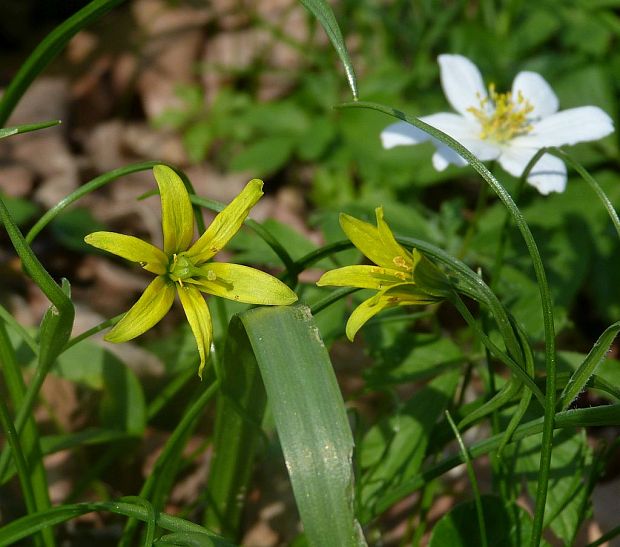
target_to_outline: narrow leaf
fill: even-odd
[[[317,19],[324,29],[337,52],[343,64],[347,78],[349,86],[352,92],[354,100],[358,100],[358,93],[355,74],[351,60],[338,24],[331,7],[326,0],[299,0]]]
[[[583,362],[572,375],[562,393],[560,400],[562,410],[566,409],[586,385],[591,376],[593,375],[600,364],[605,358],[610,347],[615,338],[620,331],[620,320],[607,328],[594,345]]]

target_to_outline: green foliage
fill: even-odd
[[[53,238],[80,259],[84,235],[97,229],[93,213],[71,204],[128,174],[152,168],[157,162],[134,164],[94,177],[41,216],[34,202],[1,196],[0,220],[26,274],[49,300],[39,330],[25,328],[5,307],[0,308],[0,358],[3,384],[0,420],[8,441],[0,454],[0,485],[18,477],[26,514],[0,528],[0,546],[32,536],[39,545],[55,545],[53,526],[94,510],[128,517],[119,545],[231,545],[243,537],[247,505],[263,493],[254,487],[253,471],[274,456],[284,461],[297,508],[284,516],[302,522],[304,534],[290,540],[293,545],[359,545],[384,542],[390,507],[407,499],[408,525],[401,543],[419,544],[429,527],[428,514],[440,494],[459,501],[432,526],[429,546],[548,545],[542,537],[571,546],[593,510],[591,497],[603,470],[617,458],[617,440],[600,447],[590,427],[620,425],[620,362],[607,356],[617,348],[620,312],[620,233],[617,135],[567,150],[547,150],[567,163],[570,175],[566,192],[543,197],[496,166],[486,167],[458,142],[414,117],[450,109],[439,92],[436,55],[452,51],[469,55],[503,91],[521,69],[542,72],[558,94],[562,109],[595,104],[617,119],[620,21],[614,1],[470,2],[408,2],[342,1],[333,8],[322,0],[301,0],[312,33],[294,47],[302,53],[278,99],[260,101],[258,82],[268,58],[228,75],[231,84],[206,101],[202,84],[178,86],[180,107],[165,112],[154,125],[179,131],[191,163],[211,162],[218,169],[265,177],[270,192],[294,185],[308,201],[310,238],[278,220],[249,221],[229,246],[235,262],[273,269],[300,296],[301,306],[248,309],[248,305],[216,301],[211,308],[215,337],[203,384],[195,377],[196,349],[190,328],[165,325],[152,338],[138,343],[164,364],[161,377],[145,379],[107,349],[86,339],[120,320],[112,318],[70,339],[80,285],[72,297],[68,280],[57,282],[36,255],[34,240],[48,224]],[[339,228],[339,212],[368,221],[381,204],[400,244],[423,253],[447,278],[446,302],[428,307],[395,307],[370,319],[352,345],[343,342],[346,318],[368,294],[340,288],[330,292],[309,281],[325,270],[358,263],[363,259]],[[120,0],[95,0],[51,33],[24,63],[0,103],[0,118],[5,121],[29,85],[74,34],[118,4]],[[437,172],[431,164],[432,144],[383,151],[378,133],[395,118],[408,121],[469,160],[471,167]],[[49,373],[80,387],[81,421],[76,431],[32,419]],[[144,482],[119,494],[140,494],[111,502],[104,474],[136,465],[153,430],[164,430],[165,442]],[[84,472],[68,497],[52,509],[42,457],[69,449]],[[208,447],[211,458],[206,489],[177,518],[164,513],[173,488]],[[472,493],[452,489],[447,472],[466,461]],[[0,129],[0,139],[56,125],[44,123]],[[193,208],[221,211],[224,205],[192,194]],[[482,468],[493,477],[481,497],[474,479]],[[286,41],[280,29],[264,24],[273,39]],[[343,64],[344,76],[335,69],[332,45]],[[193,438],[203,441],[196,451],[186,450]],[[520,500],[532,500],[533,519]],[[351,93],[355,102],[333,109]],[[325,31],[331,45],[315,39]],[[97,496],[104,501],[73,504]]]

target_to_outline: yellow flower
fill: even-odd
[[[117,343],[128,341],[142,334],[159,322],[169,310],[177,292],[197,343],[200,359],[199,375],[201,375],[210,350],[212,335],[212,324],[208,306],[201,293],[202,292],[249,304],[286,305],[295,302],[298,298],[291,289],[273,276],[247,266],[209,261],[223,248],[241,227],[249,212],[263,194],[261,180],[252,179],[237,197],[219,214],[201,237],[191,245],[194,234],[192,208],[188,192],[179,176],[169,167],[158,165],[152,170],[160,190],[162,213],[163,250],[135,237],[111,232],[94,232],[85,237],[86,243],[134,262],[138,262],[143,268],[157,276],[147,287],[141,297],[105,337],[107,341]]]
[[[377,289],[377,293],[363,302],[353,311],[346,325],[346,336],[352,341],[358,330],[371,318],[384,309],[401,305],[423,305],[437,302],[447,295],[448,288],[444,276],[436,266],[414,248],[411,253],[398,243],[389,227],[383,218],[383,208],[379,207],[375,209],[377,223],[377,227],[345,214],[340,214],[340,225],[349,239],[374,265],[358,265],[348,266],[326,272],[316,284],[320,286],[346,286],[367,289]]]

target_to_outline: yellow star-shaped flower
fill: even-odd
[[[94,232],[85,237],[86,243],[134,262],[138,262],[143,268],[157,276],[147,287],[141,297],[105,337],[107,341],[117,343],[128,341],[142,334],[159,322],[170,309],[177,292],[197,343],[200,359],[199,375],[201,375],[209,353],[212,337],[212,324],[208,306],[201,292],[251,304],[276,305],[287,305],[297,301],[297,295],[286,285],[271,275],[243,265],[215,262],[209,262],[229,241],[241,227],[249,212],[263,194],[261,180],[252,179],[237,197],[222,211],[199,239],[192,244],[194,233],[193,223],[194,217],[189,195],[180,177],[169,167],[158,165],[152,169],[160,191],[162,212],[163,250],[135,237],[111,232]]]
[[[386,308],[402,305],[422,305],[441,301],[447,294],[448,289],[445,277],[435,265],[415,249],[410,252],[398,243],[383,217],[383,208],[379,207],[375,209],[377,223],[377,227],[345,214],[340,214],[340,225],[349,239],[374,265],[351,265],[326,272],[316,284],[320,286],[343,286],[378,290],[376,294],[363,302],[353,311],[346,325],[346,336],[352,341],[358,330],[372,317]]]

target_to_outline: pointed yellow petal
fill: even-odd
[[[377,207],[375,210],[378,232],[383,246],[386,252],[392,255],[392,261],[393,265],[402,271],[412,271],[414,265],[411,253],[401,246],[396,240],[393,233],[384,219],[383,207]]]
[[[393,269],[382,268],[378,266],[362,265],[354,265],[340,268],[326,272],[317,283],[318,286],[345,286],[374,289],[383,289],[394,284],[398,284],[411,279],[411,272],[406,273]]]
[[[384,309],[397,305],[396,303],[392,302],[388,299],[383,297],[381,293],[377,294],[361,303],[352,313],[347,322],[346,327],[346,334],[348,339],[352,341],[359,330],[367,321]]]
[[[286,285],[276,278],[264,272],[242,265],[213,262],[203,265],[201,269],[205,274],[195,283],[201,290],[210,294],[245,303],[268,305],[287,305],[297,301],[297,295]]]
[[[198,374],[202,378],[203,369],[210,351],[212,336],[212,325],[210,313],[207,304],[199,290],[193,286],[186,284],[178,289],[179,297],[190,326],[195,338],[200,358],[200,364]]]
[[[163,275],[166,271],[168,260],[165,254],[158,248],[136,237],[110,232],[101,231],[89,234],[83,239],[86,243],[131,261],[140,263],[144,269],[158,275]]]
[[[223,210],[217,215],[212,223],[205,232],[194,244],[188,252],[189,256],[195,258],[197,264],[205,262],[211,258],[224,247],[240,228],[247,217],[251,209],[257,202],[263,194],[262,189],[264,183],[256,178],[249,182],[238,196]]]
[[[149,284],[140,298],[108,334],[103,338],[109,342],[118,343],[130,340],[142,334],[160,321],[169,310],[174,300],[174,285],[162,276],[158,276]]]
[[[192,208],[188,193],[180,177],[170,168],[164,165],[156,165],[152,170],[159,187],[161,200],[162,216],[162,225],[164,245],[164,251],[168,256],[187,250],[193,238],[194,231],[193,224],[194,220]]]
[[[382,238],[382,231],[371,224],[357,219],[351,216],[341,213],[340,218],[340,225],[347,236],[351,241],[366,257],[379,266],[391,269],[402,269],[399,262],[394,262],[395,257],[406,255],[406,251],[394,241],[397,247],[385,243]]]

